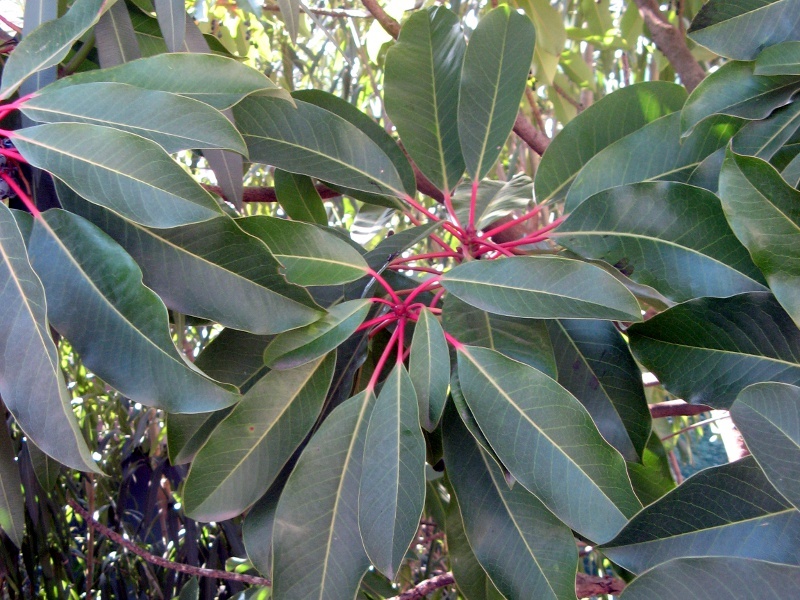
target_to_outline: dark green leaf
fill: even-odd
[[[141,58],[141,53],[133,26],[132,21],[125,2],[114,2],[108,10],[100,17],[94,30],[95,36],[95,43],[101,68],[107,68]]]
[[[169,52],[179,52],[183,50],[186,28],[186,9],[184,0],[153,0],[159,25],[167,46]]]
[[[362,545],[358,523],[358,501],[367,426],[375,399],[374,394],[363,392],[342,404],[330,414],[305,448],[280,497],[273,532],[273,594],[284,600],[305,600],[309,598],[353,598],[370,563]]]
[[[196,577],[193,577],[186,582],[181,589],[180,593],[177,600],[199,600],[199,596],[200,592],[198,580]]]
[[[327,213],[322,200],[310,177],[276,169],[274,173],[275,190],[278,202],[288,217],[296,221],[300,221],[322,225],[328,225]]]
[[[748,254],[731,230],[718,198],[711,192],[685,184],[669,182],[648,182],[611,188],[598,193],[581,203],[556,233],[558,242],[582,256],[605,261],[636,282],[652,287],[669,299],[679,302],[703,296],[726,296],[749,291],[764,291],[763,278]]]
[[[693,300],[674,307],[642,324],[633,325],[629,330],[632,352],[642,364],[654,373],[669,391],[690,403],[711,405],[716,408],[728,409],[740,391],[748,385],[762,381],[776,381],[800,385],[800,331],[770,293],[756,292],[725,298],[710,298]]]
[[[737,155],[729,151],[724,162],[720,178],[720,195],[723,207],[734,232],[749,251],[756,265],[761,269],[777,299],[798,325],[800,325],[800,193],[786,182],[772,166],[760,159]]]
[[[526,318],[590,318],[635,321],[641,320],[641,311],[633,295],[616,279],[598,267],[587,263],[555,256],[529,256],[508,258],[494,261],[471,261],[454,268],[442,277],[442,284],[449,291],[471,305],[496,314]]]
[[[420,313],[419,319],[415,328],[409,358],[409,373],[419,402],[420,422],[423,428],[429,432],[434,430],[440,420],[447,397],[450,375],[450,364],[448,347],[439,321],[429,310],[423,309]]]
[[[36,219],[30,243],[31,261],[46,290],[49,316],[54,327],[68,339],[87,367],[133,401],[179,413],[205,412],[222,408],[240,399],[233,386],[221,386],[201,373],[179,354],[171,339],[166,308],[158,296],[142,284],[141,270],[127,253],[102,231],[81,217],[54,208]]]
[[[485,229],[498,219],[505,216],[514,211],[526,212],[533,199],[532,181],[526,175],[517,175],[509,181],[482,180],[479,184],[476,200],[475,221],[475,226],[477,230]],[[467,224],[471,200],[471,182],[466,182],[459,185],[453,195],[452,201],[459,223]]]
[[[654,431],[650,436],[643,452],[641,462],[628,462],[627,467],[633,488],[642,504],[646,506],[654,502],[676,487],[664,446]]]
[[[0,531],[6,534],[17,548],[21,548],[24,536],[25,518],[25,506],[19,469],[12,440],[5,422],[1,422],[0,427]]]
[[[386,379],[374,405],[366,435],[358,505],[359,528],[366,552],[374,566],[390,579],[394,579],[419,526],[425,499],[425,441],[421,430],[417,400],[413,384],[403,364],[399,362]]]
[[[505,5],[497,8],[482,17],[471,37],[465,54],[460,84],[458,106],[458,133],[467,170],[472,180],[480,180],[493,166],[514,124],[533,56],[535,31],[530,19]]]
[[[296,368],[282,371],[272,371],[255,384],[217,427],[195,457],[184,487],[185,512],[197,521],[221,521],[238,515],[265,493],[286,462],[314,425],[331,382],[336,356],[331,354]]]
[[[603,553],[620,566],[636,574],[673,558],[715,556],[752,558],[794,565],[800,564],[800,514],[771,485],[751,456],[735,462],[706,469],[696,474],[659,500],[645,508],[611,541],[601,548]]]
[[[249,510],[242,525],[242,538],[248,557],[256,569],[264,576],[270,577],[272,572],[272,539],[278,502],[285,483],[279,478],[270,488]]]
[[[800,41],[788,41],[786,42],[765,48],[758,56],[755,63],[755,74],[767,76],[772,75],[800,75]]]
[[[385,70],[385,94],[386,110],[396,127],[405,147],[421,171],[438,189],[449,192],[459,180],[465,167],[459,142],[457,117],[460,79],[466,45],[458,17],[442,5],[414,13],[404,24],[397,43],[387,52]]]
[[[492,350],[468,346],[458,350],[458,366],[461,389],[472,413],[492,447],[517,481],[534,494],[565,523],[590,539],[601,541],[609,540],[641,506],[630,485],[623,458],[603,439],[585,408],[567,391],[546,375],[533,368],[510,359]]]
[[[800,126],[800,102],[793,102],[787,106],[778,109],[765,119],[753,121],[744,126],[732,139],[732,150],[739,154],[755,156],[769,161],[794,135]]]
[[[782,495],[796,507],[800,505],[800,445],[800,388],[786,384],[769,382],[754,384],[744,389],[738,396],[731,409],[731,415],[745,439],[747,446],[771,482]]]
[[[437,221],[426,225],[411,227],[393,235],[385,237],[376,247],[365,255],[365,259],[371,268],[378,271],[382,270],[390,260],[420,242],[424,240],[441,225]]]

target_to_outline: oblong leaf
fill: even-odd
[[[172,53],[183,50],[186,30],[186,13],[185,2],[182,0],[153,0],[159,25],[168,49]]]
[[[330,385],[336,357],[331,354],[294,369],[270,372],[252,387],[214,431],[195,457],[185,483],[183,499],[186,513],[197,521],[216,521],[228,519],[240,514],[266,492],[280,471],[314,425]]]
[[[508,598],[548,598],[561,600],[575,597],[575,575],[577,555],[573,537],[568,527],[562,523],[534,496],[519,486],[509,489],[498,467],[481,450],[450,408],[445,417],[444,449],[448,477],[455,491],[469,545],[499,591]]]
[[[729,151],[726,157],[720,176],[720,196],[723,208],[734,232],[750,253],[756,265],[761,269],[777,299],[800,327],[800,193],[786,182],[780,174],[768,163],[757,158],[741,156]]]
[[[409,373],[419,402],[420,422],[425,431],[433,431],[437,425],[444,409],[450,377],[450,363],[448,346],[441,326],[435,316],[428,309],[423,309],[420,313],[413,336],[409,358]]]
[[[402,197],[406,194],[399,176],[391,160],[379,146],[353,125],[337,115],[311,104],[297,101],[296,107],[275,98],[255,96],[246,99],[233,108],[237,127],[243,135],[248,147],[251,160],[268,164],[292,172],[317,177],[330,182],[363,191]]]
[[[645,508],[611,541],[602,547],[603,553],[620,566],[636,574],[671,559],[683,557],[723,556],[753,558],[800,566],[800,514],[771,485],[752,457],[747,457],[736,462],[706,469],[696,474],[659,500]]]
[[[17,548],[21,548],[24,536],[25,518],[25,506],[17,457],[8,428],[4,422],[0,428],[0,531],[4,532]]]
[[[472,261],[454,268],[442,277],[442,284],[449,291],[471,305],[496,314],[527,318],[590,318],[635,321],[641,320],[641,311],[633,295],[615,278],[596,266],[578,261],[555,256],[509,257],[494,261]]]
[[[245,231],[264,242],[274,255],[284,266],[287,280],[297,285],[308,286],[336,285],[354,281],[364,276],[369,267],[360,253],[349,244],[330,233],[311,224],[259,215],[237,219],[237,224]]]
[[[278,203],[291,220],[320,224],[324,226],[328,224],[327,213],[322,200],[310,177],[276,169],[274,175],[275,191]]]
[[[14,133],[15,146],[28,162],[50,172],[87,200],[106,207],[131,220],[152,227],[170,227],[208,220],[221,215],[222,211],[210,195],[156,143],[133,134],[106,127],[82,123],[54,123],[27,128]]]
[[[181,357],[171,339],[166,307],[156,295],[142,284],[141,270],[123,249],[98,228],[79,216],[54,208],[35,220],[30,246],[31,263],[44,284],[48,301],[48,314],[54,327],[68,339],[87,367],[131,400],[177,413],[208,412],[234,403],[240,398],[232,386],[219,386]]]
[[[747,387],[739,395],[731,408],[731,414],[749,449],[770,481],[783,496],[796,507],[800,506],[800,434],[800,387],[779,383],[768,382],[755,384]]]
[[[373,565],[390,579],[394,578],[417,531],[424,507],[425,495],[425,442],[420,426],[420,418],[414,386],[403,364],[398,363],[384,382],[373,409],[365,438],[361,480],[358,499],[358,523],[365,549]]]
[[[385,69],[385,96],[386,110],[395,125],[407,151],[424,175],[440,190],[449,191],[455,186],[463,173],[465,166],[459,142],[457,117],[459,84],[466,45],[458,17],[445,7],[433,7],[427,10],[416,12],[403,24],[397,43],[387,51]]]
[[[598,193],[581,203],[561,226],[555,236],[559,243],[582,256],[603,261],[614,266],[630,279],[653,288],[676,303],[703,296],[726,296],[749,291],[764,291],[763,278],[750,257],[731,230],[719,200],[714,194],[700,188],[674,182],[648,182],[611,188]]]
[[[614,536],[641,507],[631,487],[622,456],[602,438],[586,409],[568,392],[554,380],[537,370],[488,349],[469,346],[458,350],[458,367],[461,390],[482,431],[501,460],[520,484],[533,493],[566,524],[583,535],[596,541],[607,540]]]
[[[72,410],[71,399],[61,372],[59,355],[50,333],[47,317],[48,309],[42,283],[29,262],[25,243],[12,212],[3,204],[0,209],[0,348],[5,359],[0,364],[0,395],[19,426],[27,436],[49,455],[73,469],[98,472]]]
[[[623,87],[595,102],[571,120],[553,140],[547,149],[536,172],[534,187],[538,202],[562,199],[566,194],[576,175],[591,158],[609,145],[659,118],[681,109],[688,95],[682,86],[670,82],[652,81]]]
[[[364,441],[370,416],[375,400],[374,394],[363,392],[339,405],[327,418],[304,450],[286,485],[278,503],[273,532],[273,592],[276,597],[288,600],[305,600],[309,598],[353,598],[370,563],[363,547],[358,526],[358,491],[361,478]]]
[[[71,86],[53,90],[46,89],[23,104],[22,111],[30,118],[41,123],[68,122],[79,122],[111,127],[139,135],[158,143],[169,153],[187,149],[207,149],[212,148],[227,149],[246,155],[247,149],[241,136],[223,114],[206,104],[190,98],[171,93],[144,89],[125,84],[106,82],[100,82]]]
[[[762,381],[777,381],[795,385],[800,384],[800,331],[771,294],[764,292],[754,292],[726,298],[696,299],[674,307],[641,324],[634,325],[629,330],[631,349],[639,361],[656,375],[669,391],[690,403],[704,404],[728,410],[740,391],[750,384]]]
[[[786,144],[790,141],[800,127],[800,102],[793,102],[787,106],[778,109],[765,119],[750,122],[746,125],[733,137],[731,148],[737,154],[756,156],[765,160],[770,160]]]
[[[141,58],[141,53],[132,22],[130,14],[125,3],[114,2],[108,10],[102,15],[94,29],[95,37],[95,43],[101,68],[112,67],[127,62]]]
[[[800,75],[800,41],[788,41],[786,42],[765,48],[758,56],[755,63],[755,69],[754,73],[757,75]]]
[[[467,170],[473,181],[481,179],[493,166],[514,124],[533,56],[535,32],[531,19],[505,6],[499,6],[483,17],[472,34],[464,58],[459,91],[458,110],[458,133]]]

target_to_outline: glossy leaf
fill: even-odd
[[[422,172],[438,189],[449,192],[456,184],[463,173],[465,166],[460,147],[457,116],[459,96],[459,85],[466,44],[458,17],[442,5],[414,13],[404,24],[397,43],[387,52],[385,70],[385,96],[386,110],[411,157]]]
[[[723,65],[704,79],[690,95],[681,113],[681,125],[682,135],[688,135],[703,120],[716,114],[723,114],[751,120],[767,118],[776,108],[786,105],[800,87],[800,79],[796,76],[766,76],[754,74],[755,62],[731,61]]]
[[[375,142],[346,120],[314,105],[298,101],[295,107],[279,99],[256,96],[245,99],[234,108],[236,123],[248,146],[251,160],[268,164],[287,171],[300,173],[366,192],[404,196],[403,184],[391,160]]]
[[[642,384],[640,371],[629,351],[627,345],[613,324],[606,321],[565,319],[548,321],[547,327],[555,354],[555,362],[558,367],[557,382],[577,398],[588,411],[603,437],[629,461],[639,461],[650,433],[650,415]]]
[[[554,256],[510,257],[494,261],[472,261],[454,268],[442,277],[442,284],[449,291],[471,305],[496,314],[527,318],[591,318],[633,321],[641,320],[641,313],[635,298],[619,281],[598,267],[578,261]]]
[[[618,89],[612,94],[607,95],[588,107],[569,122],[553,140],[543,156],[534,181],[537,202],[562,199],[566,194],[576,175],[590,159],[611,144],[640,129],[645,125],[682,108],[687,96],[685,89],[675,83],[654,81],[640,83]]]
[[[482,17],[471,37],[465,54],[459,90],[458,111],[458,131],[462,152],[468,173],[472,180],[480,180],[492,167],[497,159],[514,124],[533,56],[535,30],[529,18],[512,10],[507,6],[500,6]]]
[[[558,230],[556,237],[559,243],[582,256],[605,261],[636,282],[652,287],[669,299],[679,302],[703,296],[727,296],[744,292],[765,290],[762,276],[745,249],[730,229],[718,197],[710,192],[685,184],[669,182],[648,182],[617,187],[602,191],[581,203]]]
[[[203,375],[179,354],[171,339],[166,308],[158,296],[142,284],[141,270],[124,250],[98,228],[79,216],[55,208],[36,219],[30,242],[31,263],[44,284],[48,302],[48,314],[54,327],[68,339],[87,367],[131,400],[177,413],[207,412],[233,404],[240,398],[232,386],[221,386]],[[87,324],[87,315],[93,320]]]
[[[291,369],[319,357],[334,349],[351,336],[366,317],[371,304],[368,300],[351,300],[333,306],[324,317],[307,326],[284,333],[276,337],[265,350],[264,362],[273,369]]]
[[[278,169],[277,168],[274,173],[274,181],[277,200],[283,210],[291,220],[320,224],[324,226],[328,225],[328,217],[323,202],[312,181],[308,176],[295,174]]]
[[[12,542],[17,548],[21,548],[24,536],[25,518],[25,506],[19,469],[13,444],[7,425],[3,422],[0,427],[0,529]]]
[[[63,207],[88,219],[105,231],[133,257],[143,272],[143,282],[156,292],[168,306],[183,313],[214,320],[225,326],[261,334],[273,334],[310,324],[325,314],[314,303],[305,289],[287,283],[280,271],[281,265],[263,244],[239,228],[234,220],[221,216],[202,223],[167,229],[149,229],[121,218],[111,212],[82,200],[59,182],[56,186]]]
[[[674,307],[641,324],[634,325],[629,330],[632,352],[642,364],[654,373],[669,391],[690,403],[704,404],[728,410],[740,391],[751,384],[763,381],[776,381],[800,385],[800,331],[770,293],[756,292],[725,298],[696,299]]]
[[[610,539],[641,506],[630,485],[623,458],[603,439],[585,408],[566,390],[548,376],[533,368],[510,359],[492,350],[468,346],[458,350],[458,367],[461,389],[472,413],[492,447],[520,484],[533,493],[567,525],[592,540],[603,541]]]
[[[398,363],[384,382],[373,409],[365,438],[362,474],[358,499],[358,523],[365,550],[374,566],[390,579],[394,579],[419,526],[425,499],[425,441],[419,425],[420,420],[416,394],[408,373],[402,363]]]
[[[751,254],[755,263],[764,274],[775,296],[796,323],[800,327],[800,192],[790,186],[772,166],[758,158],[744,157],[728,151],[720,177],[720,196],[724,210],[734,232]]]
[[[208,220],[221,215],[221,209],[206,191],[156,143],[133,134],[106,127],[82,123],[53,123],[24,129],[14,134],[15,147],[32,165],[46,169],[87,200],[105,207],[133,221],[152,227],[170,227]]]
[[[229,414],[214,430],[208,440],[195,457],[184,487],[184,501],[186,514],[199,521],[221,521],[238,515],[265,493],[287,461],[314,425],[331,382],[336,357],[331,354],[294,369],[270,372],[251,388]]]
[[[154,5],[158,22],[169,52],[178,52],[183,50],[186,28],[186,10],[184,0],[153,0]]]
[[[800,127],[800,103],[794,102],[787,106],[777,109],[768,118],[751,122],[746,125],[732,138],[732,150],[738,154],[756,156],[765,160],[770,160],[793,137]]]
[[[98,472],[72,410],[71,399],[61,372],[59,355],[50,333],[48,321],[48,308],[42,283],[32,268],[27,255],[25,243],[11,211],[4,204],[0,208],[0,302],[0,350],[5,358],[0,364],[0,393],[4,403],[23,432],[46,453],[73,469]]]
[[[694,41],[721,56],[737,60],[752,60],[766,47],[772,46],[788,39],[796,39],[800,34],[800,6],[790,0],[744,0],[733,2],[726,0],[711,0],[701,8],[693,20],[688,32],[689,37]]]
[[[744,389],[738,396],[731,409],[731,414],[749,449],[770,481],[783,496],[796,507],[800,504],[800,472],[798,468],[800,453],[800,388],[786,384],[769,382],[754,384]]]
[[[360,253],[349,244],[315,225],[260,215],[238,219],[237,223],[241,228],[266,244],[273,254],[284,267],[287,280],[297,285],[307,286],[336,285],[356,280],[364,276],[368,268]]]
[[[652,432],[649,438],[640,462],[627,462],[628,472],[634,491],[644,506],[651,504],[676,487],[667,453],[656,432]]]
[[[800,41],[788,41],[783,43],[767,47],[759,54],[755,62],[755,75],[800,75]]]
[[[548,598],[561,600],[575,597],[575,575],[577,554],[572,533],[537,498],[518,485],[511,489],[507,486],[499,469],[482,451],[450,409],[445,418],[444,445],[448,476],[455,491],[469,545],[498,590],[507,598]]]
[[[441,225],[436,222],[425,225],[411,227],[393,235],[385,238],[372,250],[366,253],[365,259],[370,267],[375,270],[380,271],[394,258],[418,243],[424,240]]]
[[[0,88],[0,99],[8,99],[26,78],[40,71],[58,64],[68,53],[73,45],[100,17],[110,4],[108,0],[76,0],[63,17],[43,23],[24,37],[9,56],[2,73],[2,84]]]
[[[101,68],[107,68],[141,58],[141,53],[128,9],[124,2],[114,2],[110,7],[99,19],[94,29],[95,37],[95,43]]]
[[[706,469],[696,474],[658,501],[645,508],[611,541],[602,547],[603,553],[620,566],[637,574],[673,558],[715,556],[752,558],[794,565],[800,564],[798,545],[800,538],[800,514],[771,485],[751,456],[735,462]]]
[[[479,182],[475,212],[475,229],[487,229],[500,218],[506,216],[515,211],[527,212],[533,197],[532,181],[527,176],[519,175],[506,182],[485,179]],[[452,201],[457,218],[462,225],[467,224],[472,196],[472,183],[468,181],[459,185],[453,194]]]
[[[375,395],[362,392],[339,406],[327,417],[304,450],[284,489],[278,504],[273,532],[273,592],[276,597],[288,600],[315,598],[329,600],[353,597],[370,563],[364,550],[358,528],[358,500],[367,427],[375,400]]]
[[[740,127],[741,120],[722,115],[705,120],[688,139],[680,140],[680,115],[676,112],[656,120],[604,149],[588,162],[578,175],[569,191],[565,205],[567,211],[574,211],[580,203],[596,193],[606,189],[631,183],[660,180],[686,182],[702,162],[720,148],[724,147]],[[612,170],[607,166],[611,164],[616,165]],[[652,143],[655,138],[659,144]]]
[[[183,52],[159,54],[127,63],[108,69],[86,71],[58,80],[50,89],[66,86],[94,82],[108,82],[125,83],[144,89],[168,92],[196,99],[220,110],[230,107],[249,95],[268,96],[291,101],[289,94],[277,86],[262,73],[234,59],[214,54],[190,53]]]
[[[428,309],[422,309],[414,331],[409,360],[409,372],[418,400],[421,426],[427,431],[433,431],[437,425],[444,409],[450,377],[450,369],[449,352],[442,328],[437,319]]]

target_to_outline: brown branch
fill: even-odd
[[[385,12],[382,7],[378,4],[377,0],[362,0],[362,2],[365,7],[373,16],[387,33],[395,39],[398,38],[401,28],[399,22]]]
[[[689,51],[685,38],[680,30],[671,25],[664,17],[661,12],[657,0],[636,0],[639,11],[650,32],[650,36],[658,49],[664,54],[679,76],[684,86],[690,93],[705,78],[705,72],[702,67]]]
[[[389,600],[420,600],[437,589],[453,584],[455,581],[452,572],[447,572],[421,582],[414,587]]]
[[[326,16],[344,18],[369,19],[374,17],[371,14],[358,11],[343,9],[329,9],[308,7],[307,10],[313,14],[322,16]],[[278,4],[268,3],[262,4],[262,9],[269,12],[280,12],[280,8]]]
[[[678,416],[691,416],[710,411],[712,408],[706,405],[698,404],[689,404],[682,400],[671,400],[653,404],[649,406],[652,418],[660,418]]]
[[[243,202],[273,202],[278,201],[274,187],[249,186],[244,188]],[[322,184],[316,184],[315,187],[322,199],[328,199],[342,195],[341,193]],[[220,187],[215,185],[201,184],[205,189],[222,197],[223,199],[228,200]]]
[[[271,586],[270,580],[261,577],[218,570],[199,567],[173,562],[151,553],[139,547],[104,525],[98,522],[74,499],[70,499],[69,504],[86,522],[90,529],[96,530],[118,544],[152,564],[175,571],[194,576],[228,580],[254,585]]]

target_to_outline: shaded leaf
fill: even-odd
[[[272,572],[272,541],[277,505],[285,483],[280,477],[270,488],[250,509],[247,513],[242,524],[242,540],[246,550],[247,556],[255,568],[266,577],[270,577]]]
[[[440,226],[439,221],[427,224],[409,228],[382,239],[375,248],[369,251],[364,257],[368,264],[373,270],[380,271],[394,258],[406,250],[414,246],[418,243],[424,240]]]
[[[100,18],[95,27],[94,32],[100,67],[105,68],[116,66],[120,64],[141,58],[141,53],[130,15],[125,2],[114,2],[111,6]]]
[[[715,556],[752,558],[788,564],[800,564],[800,514],[771,485],[751,456],[735,462],[706,469],[694,475],[661,499],[645,508],[611,541],[602,547],[603,553],[620,566],[636,574],[673,558]]]
[[[509,181],[482,180],[479,184],[476,199],[475,226],[478,230],[487,228],[499,218],[507,215],[515,210],[525,212],[533,199],[533,192],[531,179],[524,175],[517,175]],[[467,224],[471,200],[471,182],[464,182],[458,186],[453,195],[452,202],[458,219],[461,224]]]
[[[755,156],[769,161],[795,134],[800,126],[800,102],[793,102],[787,106],[777,109],[767,119],[753,121],[745,125],[732,139],[732,150],[739,154]]]
[[[473,306],[498,314],[526,318],[591,318],[633,321],[641,320],[641,311],[633,295],[617,280],[598,267],[587,263],[555,256],[529,256],[508,258],[494,261],[471,261],[454,268],[442,277],[442,284],[447,290]]]
[[[12,439],[4,419],[0,426],[0,531],[6,534],[17,548],[21,548],[24,536],[25,518],[25,507],[20,474]]]
[[[651,504],[676,487],[669,461],[664,446],[656,433],[652,432],[642,455],[641,462],[627,462],[628,472],[634,491],[644,506]]]
[[[800,41],[788,41],[784,43],[768,46],[756,57],[754,74],[766,76],[773,75],[800,75]]]
[[[283,18],[286,29],[290,36],[291,42],[296,42],[299,27],[300,11],[300,0],[277,0],[281,16]]]
[[[623,458],[603,439],[585,408],[567,391],[546,375],[533,368],[510,359],[492,350],[469,346],[458,350],[458,366],[461,389],[472,413],[492,447],[517,481],[534,494],[567,525],[592,540],[603,541],[610,539],[641,506],[630,485]]]
[[[322,200],[310,177],[276,169],[274,173],[274,184],[278,203],[291,220],[320,224],[324,226],[328,224],[328,216]]]
[[[179,52],[183,50],[186,28],[186,9],[184,0],[153,0],[160,29],[162,33],[169,52]]]
[[[409,372],[416,394],[419,405],[420,421],[423,428],[429,432],[434,430],[440,420],[447,397],[450,375],[450,367],[449,352],[442,328],[437,319],[428,309],[422,309],[414,331],[409,360]]]
[[[243,182],[244,160],[241,154],[224,150],[212,149],[203,150],[203,156],[211,168],[225,198],[229,202],[241,212],[243,205],[244,186]],[[230,109],[224,111],[227,120],[232,121],[232,116],[229,116]]]
[[[458,131],[462,152],[468,173],[473,180],[480,180],[491,168],[497,159],[514,124],[533,56],[535,31],[531,20],[506,6],[500,6],[482,17],[472,35],[465,54],[459,90],[458,113]]]

